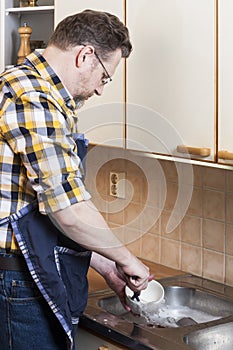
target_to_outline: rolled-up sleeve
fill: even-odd
[[[26,176],[37,195],[39,201],[43,206],[46,213],[54,212],[65,208],[75,203],[91,198],[82,181],[82,168],[80,159],[77,154],[77,147],[73,137],[73,119],[72,112],[66,113],[53,97],[43,92],[34,91],[21,96],[16,102],[9,105],[6,113],[3,117],[1,129],[8,143],[15,154],[21,156],[22,164],[26,170]]]

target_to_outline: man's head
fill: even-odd
[[[128,57],[132,49],[132,46],[130,42],[128,30],[119,19],[119,18],[109,13],[91,10],[85,10],[83,12],[73,15],[67,17],[58,24],[49,42],[49,46],[51,44],[63,50],[79,45],[92,45],[95,49],[102,59],[106,59],[109,53],[121,48],[122,57]]]
[[[82,102],[86,100],[94,94],[101,95],[106,82],[111,81],[111,77],[114,73],[122,57],[126,58],[131,54],[132,46],[129,37],[128,29],[116,16],[109,13],[91,10],[87,10],[67,17],[59,23],[52,35],[44,54],[49,63],[54,69],[77,102]]]

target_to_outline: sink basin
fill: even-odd
[[[100,307],[104,310],[127,321],[150,326],[156,326],[165,328],[168,327],[174,328],[189,325],[213,321],[233,314],[233,303],[216,296],[210,293],[202,291],[196,288],[178,286],[174,285],[172,286],[165,286],[165,298],[161,303],[156,313],[148,313],[141,316],[133,315],[132,313],[125,310],[117,296],[113,296],[102,298],[98,302]]]
[[[202,330],[195,331],[190,333],[184,337],[184,342],[189,345],[192,349],[203,350],[233,350],[233,322],[228,323],[219,325],[211,327],[206,328]]]

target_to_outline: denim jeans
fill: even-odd
[[[0,269],[0,350],[67,350],[66,339],[66,335],[57,319],[40,293],[31,276],[28,272],[8,271]]]

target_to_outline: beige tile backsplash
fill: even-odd
[[[233,286],[233,171],[197,165],[188,165],[184,163],[176,163],[172,161],[155,159],[131,152],[108,147],[95,146],[90,148],[87,160],[87,173],[86,184],[92,195],[93,200],[111,226],[124,244],[138,256],[154,262],[159,263],[223,283]],[[109,171],[119,172],[124,171],[126,175],[126,199],[115,199],[109,195]],[[187,193],[191,189],[191,198],[182,213],[183,203],[179,206],[175,216],[178,221],[178,225],[172,228],[171,232],[167,233],[167,225],[172,215],[180,188],[187,189]],[[189,176],[183,176],[183,182],[179,182],[179,174],[189,171],[192,166],[193,179]]]

